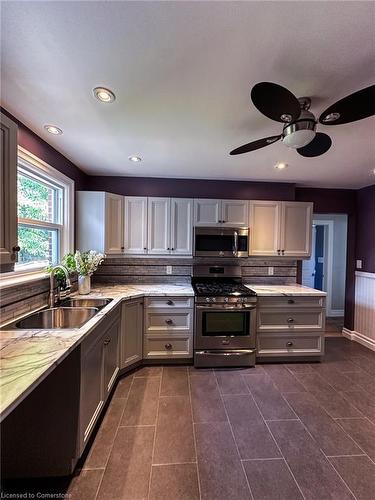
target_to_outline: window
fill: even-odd
[[[14,268],[18,271],[33,271],[42,269],[51,264],[56,264],[65,253],[72,251],[73,237],[73,210],[74,182],[70,179],[29,153],[22,148],[19,148],[17,179],[18,234],[18,244],[20,248],[18,256],[18,262]]]

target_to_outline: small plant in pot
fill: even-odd
[[[78,292],[83,295],[90,293],[91,287],[91,276],[97,269],[104,259],[104,254],[91,250],[83,252],[76,250],[75,254],[69,253],[64,256],[61,263],[67,268],[69,272],[76,272],[78,275]],[[57,280],[65,280],[64,273],[57,270],[56,275]],[[51,267],[46,269],[49,273],[52,268]]]

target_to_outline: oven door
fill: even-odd
[[[247,306],[244,308],[238,308],[234,306],[216,306],[196,305],[196,310],[195,319],[196,323],[195,336],[195,349],[248,349],[255,348],[256,316],[256,311],[255,306]]]
[[[248,257],[248,229],[246,228],[239,229],[235,228],[201,228],[195,228],[194,247],[194,256],[237,257]]]

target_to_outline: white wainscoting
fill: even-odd
[[[354,330],[352,331],[345,328],[343,330],[343,335],[348,338],[356,341],[375,351],[375,273],[370,273],[357,271],[355,274],[355,302],[354,325]]]

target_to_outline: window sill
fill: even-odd
[[[14,286],[18,284],[30,283],[44,278],[48,278],[50,276],[44,270],[40,269],[39,270],[26,272],[24,271],[15,271],[8,273],[3,273],[0,277],[0,288],[3,289]]]

